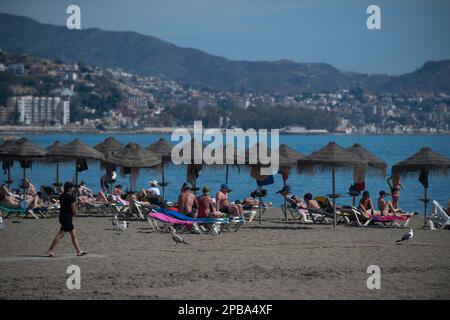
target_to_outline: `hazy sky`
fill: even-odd
[[[386,1],[372,0],[246,0],[90,0],[0,0],[0,11],[31,17],[41,22],[64,25],[67,17],[65,10],[68,5],[77,3],[81,8],[81,25],[83,29],[94,27],[110,30],[131,30],[144,34],[155,36],[183,47],[192,47],[232,59],[259,60],[289,59],[300,62],[326,62],[342,70],[375,73],[399,74],[415,70],[430,60],[450,59],[450,0],[390,0]],[[381,6],[381,30],[368,30],[366,26],[367,15],[366,10],[371,3]]]

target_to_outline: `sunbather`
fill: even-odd
[[[194,217],[196,213],[195,210],[197,210],[199,206],[197,200],[197,199],[193,193],[191,192],[191,188],[188,184],[184,184],[181,192],[178,198],[178,208],[179,212],[180,212],[191,217]]]
[[[219,218],[223,217],[223,213],[215,210],[215,204],[213,200],[210,196],[210,190],[209,188],[205,186],[202,190],[202,195],[201,195],[197,197],[198,207],[199,205],[197,212],[195,216],[195,218],[205,218],[212,217]]]
[[[86,204],[92,204],[95,202],[106,203],[109,201],[108,200],[105,195],[101,190],[96,197],[94,195],[91,189],[88,188],[85,181],[81,181],[80,186],[78,189],[78,199],[81,203]]]
[[[113,191],[113,195],[117,196],[121,196],[125,194],[126,193],[122,190],[122,186],[119,184],[117,185],[116,185]]]
[[[216,194],[216,210],[226,214],[229,214],[233,216],[237,216],[241,218],[243,218],[243,208],[242,204],[230,204],[229,198],[228,197],[228,193],[232,191],[227,184],[222,184],[219,191]]]
[[[396,210],[391,202],[384,199],[385,195],[389,195],[383,190],[379,192],[379,197],[377,201],[378,207],[381,213],[381,215],[386,216],[398,215],[397,214],[397,210]]]
[[[307,212],[308,206],[303,199],[291,193],[291,189],[289,185],[286,185],[280,190],[276,192],[278,193],[285,198],[287,203],[290,207],[294,209],[301,215],[301,219],[306,222],[310,222],[310,221],[307,217]]]
[[[313,195],[311,193],[307,193],[304,195],[304,199],[306,202],[308,210],[309,209],[321,209],[321,207],[317,201],[313,199]]]
[[[39,196],[35,195],[36,196],[25,196],[25,199],[22,199],[21,196],[11,192],[8,188],[7,185],[3,184],[0,189],[0,203],[2,203],[8,207],[15,208],[20,208],[21,206],[21,201],[25,201],[25,206],[24,204],[23,209],[32,209],[37,208],[41,206]]]
[[[404,188],[400,182],[400,176],[397,174],[392,174],[387,180],[387,182],[390,188],[392,197],[392,204],[394,208],[394,209],[398,209],[399,202],[400,196],[400,190]],[[392,180],[392,185],[391,183]]]
[[[259,206],[260,202],[258,198],[257,200],[257,190],[251,192],[250,196],[246,198],[242,201],[242,204],[244,208],[249,207],[255,207]],[[263,201],[262,206],[265,207],[271,207],[273,203],[269,202],[265,203]]]
[[[358,210],[366,214],[372,215],[377,215],[372,201],[370,197],[370,193],[368,191],[364,191],[361,199],[359,203]],[[378,214],[379,216],[379,211]]]
[[[32,196],[32,197],[36,195],[37,193],[35,186],[33,185],[28,177],[25,177],[23,181],[23,185],[26,189],[26,195],[28,196]]]

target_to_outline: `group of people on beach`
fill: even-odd
[[[177,201],[169,205],[161,195],[158,180],[149,181],[150,187],[146,189],[142,189],[138,192],[126,192],[120,184],[116,184],[112,188],[101,179],[101,190],[96,195],[83,180],[77,187],[71,182],[64,183],[63,188],[42,187],[38,192],[28,177],[24,178],[21,186],[23,193],[16,189],[10,190],[4,183],[0,187],[0,205],[6,207],[34,210],[47,204],[58,203],[60,207],[59,221],[61,225],[60,231],[54,239],[48,251],[48,256],[54,256],[54,249],[67,232],[71,235],[72,242],[79,256],[87,253],[80,249],[72,218],[77,214],[77,206],[89,206],[99,203],[106,203],[120,199],[131,202],[135,201],[143,205],[170,208],[174,209],[185,215],[195,218],[234,216],[243,218],[245,208],[253,209],[259,206],[266,207],[272,203],[265,203],[258,199],[260,190],[256,190],[243,200],[230,201],[229,195],[232,190],[227,184],[222,184],[213,198],[211,194],[211,189],[207,186],[203,187],[200,196],[195,195],[196,190],[187,183],[183,183]],[[379,193],[376,209],[368,191],[364,191],[358,205],[357,209],[365,214],[387,216],[405,214],[399,207],[400,192],[403,187],[398,178],[391,177],[387,180],[391,193],[392,201],[385,199],[389,194],[382,189]],[[297,209],[304,221],[308,221],[307,214],[311,215],[314,209],[319,210],[331,205],[327,197],[315,197],[309,192],[302,197],[293,194],[289,185],[285,185],[278,193],[284,198],[291,208]],[[450,215],[450,200],[445,211]]]

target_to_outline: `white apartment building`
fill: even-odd
[[[14,107],[18,114],[18,124],[40,124],[44,123],[48,124],[53,122],[57,124],[65,125],[70,122],[70,101],[61,99],[60,97],[45,97],[23,96],[8,97],[7,106]]]

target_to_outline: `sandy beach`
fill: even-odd
[[[189,245],[175,245],[168,233],[153,233],[148,222],[131,221],[129,229],[121,233],[113,232],[110,217],[80,216],[75,219],[82,248],[90,252],[87,256],[76,258],[68,234],[58,247],[56,258],[46,258],[46,250],[59,228],[58,219],[54,218],[35,220],[21,218],[21,223],[13,223],[14,218],[5,220],[5,228],[0,231],[0,299],[448,299],[450,295],[450,230],[422,230],[422,218],[415,216],[410,225],[415,229],[415,237],[408,245],[395,243],[406,231],[405,229],[376,227],[362,228],[339,225],[334,231],[331,225],[310,225],[293,222],[281,222],[279,208],[266,211],[262,226],[255,221],[243,225],[238,232],[225,232],[214,238],[208,234],[182,234]],[[69,265],[78,265],[81,270],[81,290],[69,290],[66,286],[67,275],[66,270]],[[369,276],[366,272],[368,265],[378,265],[381,269],[381,290],[368,290],[366,283]]]

